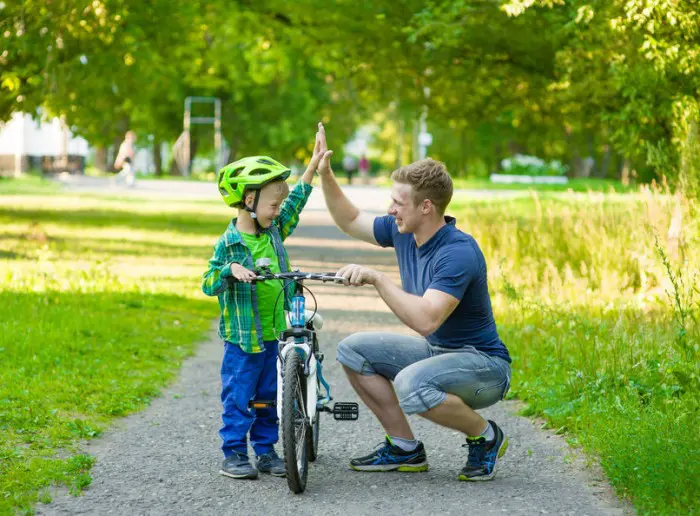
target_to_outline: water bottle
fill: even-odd
[[[298,293],[292,297],[291,302],[291,307],[290,320],[292,328],[304,328],[305,324],[305,299],[303,295]]]

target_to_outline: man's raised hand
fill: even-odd
[[[318,167],[318,171],[319,175],[324,175],[331,171],[330,160],[334,151],[328,150],[326,138],[325,129],[322,122],[319,122],[318,127],[318,131],[317,136],[320,140],[320,152],[322,153],[322,157],[320,163]]]

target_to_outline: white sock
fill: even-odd
[[[479,435],[482,436],[486,439],[487,442],[492,442],[495,438],[495,432],[492,425],[488,422],[487,421],[487,426],[485,430]]]
[[[397,437],[389,436],[389,441],[394,445],[400,448],[405,451],[413,451],[417,448],[419,444],[419,440],[409,440]]]

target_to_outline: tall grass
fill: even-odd
[[[698,274],[700,267],[700,233],[696,206],[682,198],[657,190],[647,189],[636,195],[618,196],[595,193],[545,196],[534,194],[528,199],[457,205],[458,224],[476,237],[488,259],[497,319],[502,336],[514,356],[513,394],[527,402],[526,414],[544,416],[558,430],[567,432],[571,441],[598,455],[617,492],[630,498],[641,513],[675,513],[697,511],[700,446],[698,388],[700,384]]]

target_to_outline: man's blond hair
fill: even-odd
[[[392,172],[391,179],[396,182],[411,185],[413,190],[413,201],[415,206],[427,198],[432,202],[440,216],[444,215],[446,209],[451,200],[453,192],[453,184],[444,163],[428,158],[404,166]]]

